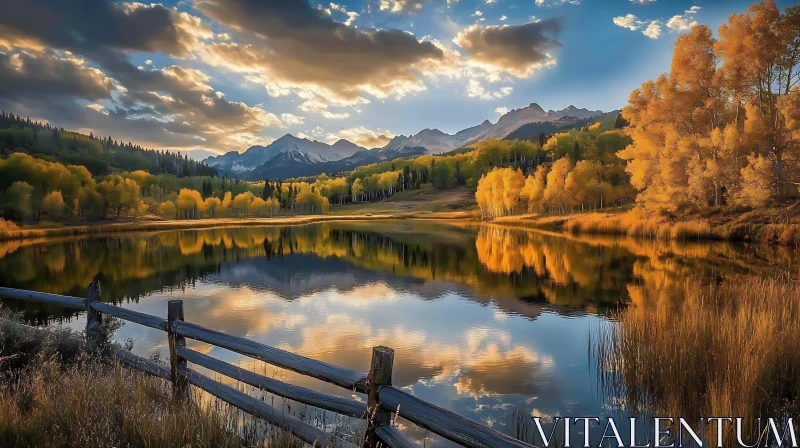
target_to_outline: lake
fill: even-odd
[[[185,319],[232,335],[245,337],[309,357],[360,370],[368,370],[372,346],[385,345],[395,349],[393,382],[420,397],[507,433],[515,433],[514,416],[627,416],[624,407],[606,397],[597,381],[597,368],[590,355],[590,334],[605,325],[614,325],[613,314],[644,299],[643,290],[683,289],[689,276],[719,283],[732,276],[786,269],[797,271],[798,254],[788,249],[724,243],[659,242],[610,237],[576,236],[490,225],[414,220],[362,222],[336,222],[290,227],[251,227],[122,234],[61,239],[0,242],[0,285],[84,297],[89,281],[100,279],[103,301],[166,318],[167,300],[184,299]],[[233,352],[188,340],[188,347],[298,385],[346,395],[352,394],[328,384],[248,360]],[[83,328],[83,315],[43,305],[4,300],[2,306],[22,313],[28,322]],[[136,355],[167,357],[166,334],[128,323],[116,332],[117,341],[133,339]],[[421,441],[427,434],[403,424],[411,437]],[[448,445],[429,434],[425,446]],[[293,412],[299,407],[273,399]]]

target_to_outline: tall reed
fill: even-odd
[[[624,403],[628,411],[693,419],[712,416],[736,416],[744,418],[744,422],[754,424],[757,417],[781,417],[785,411],[797,411],[800,391],[800,303],[800,282],[786,273],[767,278],[752,276],[735,277],[719,284],[704,284],[688,279],[685,287],[668,290],[644,289],[644,298],[639,305],[629,307],[616,315],[617,323],[607,324],[592,333],[591,351],[604,389],[615,401]]]
[[[591,234],[600,234],[623,235],[630,237],[668,240],[717,239],[721,237],[712,231],[712,227],[706,220],[670,221],[661,216],[648,214],[638,210],[634,210],[623,214],[606,214],[596,213],[582,214],[567,219],[563,224],[564,230],[574,234],[586,233]]]

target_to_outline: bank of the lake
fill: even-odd
[[[493,219],[493,223],[557,231],[574,234],[609,235],[664,240],[675,240],[753,242],[761,244],[787,246],[800,246],[800,202],[781,207],[748,210],[720,209],[710,210],[704,213],[695,213],[677,216],[646,212],[640,209],[636,209],[564,214],[529,214],[509,216]]]
[[[141,219],[130,219],[58,224],[48,223],[25,225],[18,225],[12,222],[0,220],[0,241],[7,240],[120,233],[147,231],[206,229],[221,227],[279,226],[303,225],[323,222],[340,221],[372,221],[394,219],[426,219],[471,220],[475,219],[473,214],[465,212],[430,212],[426,213],[415,213],[347,214],[281,216],[272,218],[220,218],[185,220]]]

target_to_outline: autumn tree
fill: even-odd
[[[476,197],[481,213],[484,218],[494,218],[509,215],[515,212],[519,203],[521,191],[525,183],[525,179],[522,173],[519,169],[506,168],[496,168],[480,178],[476,193]]]
[[[352,183],[351,190],[352,202],[356,202],[360,201],[364,193],[364,187],[363,183],[361,179],[357,179]]]
[[[65,205],[63,197],[60,191],[52,191],[45,195],[42,201],[42,208],[47,214],[49,218],[56,221],[61,219],[61,217],[64,211]]]
[[[526,177],[525,183],[521,193],[521,199],[527,202],[527,210],[530,212],[535,211],[539,211],[542,209],[544,198],[544,192],[546,188],[546,179],[548,171],[547,167],[544,165],[539,165],[534,174]]]
[[[719,206],[731,201],[759,206],[797,194],[797,184],[800,180],[800,137],[794,131],[797,102],[794,96],[800,76],[800,6],[790,6],[782,13],[773,0],[754,3],[745,14],[732,14],[719,30],[719,41],[714,39],[708,26],[696,26],[676,40],[670,73],[645,83],[631,94],[628,105],[622,110],[634,142],[617,155],[628,161],[627,169],[633,185],[640,192],[636,200],[648,208],[674,211],[685,206]]]
[[[16,181],[3,193],[3,203],[6,208],[12,211],[16,219],[20,220],[28,218],[32,214],[31,199],[35,188],[23,181]]]
[[[542,197],[544,202],[548,207],[559,209],[563,214],[566,210],[566,208],[569,204],[569,196],[566,187],[566,179],[573,167],[571,161],[568,157],[564,157],[554,162],[552,168],[548,173],[546,179],[546,187]]]
[[[159,205],[159,214],[166,218],[170,218],[175,219],[177,212],[177,208],[173,202],[168,200],[164,202]]]

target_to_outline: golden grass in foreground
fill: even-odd
[[[800,300],[800,281],[787,275],[772,278],[735,277],[719,285],[699,285],[692,281],[677,290],[644,290],[643,305],[630,307],[618,314],[618,325],[606,325],[593,335],[592,348],[602,382],[613,397],[617,396],[629,411],[691,419],[703,416],[739,416],[752,425],[759,416],[781,418],[784,411],[797,411],[800,388]]]
[[[83,363],[64,368],[58,361],[47,361],[23,371],[17,381],[0,387],[0,446],[154,446],[167,447],[204,446],[240,447],[240,438],[228,429],[235,422],[234,415],[213,409],[204,410],[192,404],[172,400],[170,387],[162,380],[118,367],[111,367],[94,363]]]
[[[273,431],[266,433],[251,424],[243,426],[239,413],[218,401],[212,401],[207,407],[188,400],[173,401],[170,383],[143,373],[93,361],[84,351],[82,342],[67,331],[37,331],[0,317],[0,446],[87,447],[133,446],[150,447],[239,447],[243,446],[300,447],[301,443],[283,431]]]

